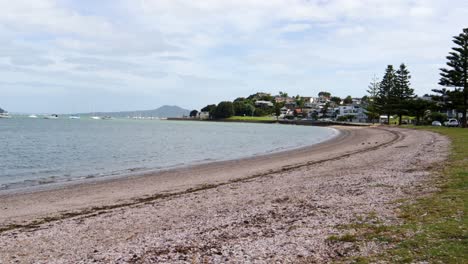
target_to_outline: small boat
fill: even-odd
[[[44,119],[58,119],[59,118],[57,114],[51,114],[53,115],[44,116]]]
[[[110,116],[104,116],[100,119],[107,120],[112,119],[112,117]]]
[[[99,120],[102,118],[98,116],[91,116],[91,119],[95,120]]]
[[[0,118],[11,118],[11,117],[8,112],[2,112],[4,113],[0,113]]]
[[[69,119],[80,119],[80,116],[76,116],[72,115],[73,116],[69,116]]]
[[[30,118],[38,118],[38,116],[34,114],[27,116]]]

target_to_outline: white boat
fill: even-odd
[[[80,119],[80,116],[75,116],[71,115],[73,116],[69,116],[69,119]]]
[[[2,112],[4,113],[0,113],[0,118],[11,118],[11,117],[8,112]]]
[[[91,116],[90,118],[94,120],[99,120],[102,118],[98,116]]]
[[[44,116],[44,119],[58,119],[59,118],[57,114],[51,114],[53,115]]]
[[[27,116],[30,118],[38,118],[38,116],[34,114]]]

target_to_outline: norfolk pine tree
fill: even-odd
[[[388,65],[385,72],[384,76],[379,86],[375,102],[375,105],[379,112],[387,115],[387,124],[390,124],[390,115],[394,113],[394,108],[396,105],[395,90],[396,92],[397,78],[396,73],[392,65]]]
[[[410,88],[410,82],[411,76],[408,69],[404,63],[402,63],[396,73],[396,81],[395,90],[394,94],[397,101],[397,105],[396,106],[395,111],[399,118],[398,124],[401,125],[402,121],[402,115],[408,112],[408,101],[414,98],[414,89]]]
[[[457,45],[452,50],[447,57],[447,68],[441,68],[441,78],[439,82],[440,85],[448,87],[453,87],[457,91],[461,91],[463,99],[462,106],[462,127],[466,128],[467,124],[468,84],[467,85],[468,73],[468,28],[464,28],[462,33],[457,36],[453,36],[453,42]]]
[[[378,93],[380,82],[378,82],[377,78],[374,74],[374,76],[370,83],[368,87],[367,93],[369,94],[368,98],[369,97],[367,105],[365,109],[366,110],[366,114],[369,118],[372,123],[374,123],[374,119],[378,118],[378,113],[376,105],[376,97]]]

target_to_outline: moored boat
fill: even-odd
[[[2,112],[4,113],[0,113],[0,118],[11,118],[11,114],[10,116],[8,112]]]
[[[57,114],[54,114],[50,115],[44,116],[44,119],[58,119],[59,118]]]

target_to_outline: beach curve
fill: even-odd
[[[342,133],[335,139],[314,147],[262,156],[251,159],[222,162],[168,172],[164,175],[157,175],[158,183],[166,181],[166,185],[154,187],[155,175],[150,175],[134,178],[120,179],[110,182],[35,193],[21,194],[21,200],[16,196],[8,196],[0,197],[2,204],[2,215],[0,219],[4,229],[2,236],[7,237],[26,228],[31,229],[39,235],[42,229],[53,229],[58,226],[80,226],[77,219],[96,223],[97,219],[121,217],[124,213],[127,219],[139,214],[142,208],[159,208],[166,213],[158,216],[163,218],[175,213],[196,215],[193,209],[173,210],[163,204],[181,200],[191,204],[196,198],[214,206],[225,219],[236,218],[230,212],[229,207],[240,209],[238,198],[232,193],[223,198],[227,212],[218,207],[221,205],[209,200],[217,195],[207,195],[222,190],[226,192],[243,192],[246,200],[251,201],[250,197],[256,197],[254,211],[263,211],[258,208],[259,203],[268,204],[282,204],[288,207],[297,207],[298,196],[291,192],[279,191],[277,203],[270,199],[257,197],[261,193],[268,197],[273,192],[260,188],[256,194],[254,185],[269,185],[274,192],[275,188],[291,188],[305,196],[313,195],[296,184],[300,180],[302,185],[313,185],[312,190],[320,194],[323,190],[316,185],[319,181],[324,189],[330,188],[328,178],[336,182],[337,178],[341,178],[345,184],[350,181],[348,174],[356,175],[356,171],[363,170],[364,174],[372,173],[371,168],[378,175],[378,169],[366,163],[370,168],[360,167],[358,163],[374,161],[376,165],[387,166],[380,161],[375,161],[377,152],[399,150],[393,155],[380,157],[385,160],[396,158],[398,162],[408,162],[400,156],[408,155],[410,150],[424,156],[419,163],[432,163],[438,159],[444,159],[444,155],[426,157],[435,150],[429,148],[446,148],[448,141],[444,138],[428,132],[417,132],[423,136],[417,136],[409,130],[397,129],[363,128],[348,128],[340,128]],[[218,257],[233,249],[215,249],[223,254],[204,252],[203,248],[186,247],[184,252],[146,253],[161,260],[188,255]],[[7,242],[1,242],[0,248],[8,249],[5,256],[11,256],[18,248],[14,241],[22,239],[17,237]],[[180,223],[164,230],[156,230],[157,226],[141,224],[138,233],[142,237],[141,229],[150,229],[157,233],[171,233]],[[320,251],[293,255],[296,260],[299,255],[323,258],[324,252]],[[277,223],[269,223],[269,218],[264,217],[259,226],[273,226]],[[91,248],[87,248],[75,254],[65,254],[67,261]],[[313,206],[317,212],[317,206],[327,202],[318,199]],[[165,250],[173,248],[180,242],[164,245]],[[93,243],[103,238],[96,234],[91,247],[97,247]],[[194,223],[190,230],[203,227]],[[209,216],[213,209],[206,207],[201,212],[207,210]],[[426,146],[427,150],[421,153],[421,146]],[[346,171],[340,170],[344,165],[348,166]],[[251,220],[243,220],[248,227]],[[123,248],[113,250],[120,254]],[[422,178],[415,178],[413,182],[419,182]],[[317,237],[323,242],[323,234]],[[389,195],[388,199],[395,198],[395,195]],[[124,234],[133,233],[129,229]],[[205,242],[209,241],[209,237],[205,236]],[[300,200],[305,204],[311,201]],[[332,228],[327,226],[328,234]],[[369,161],[362,159],[363,154]],[[348,167],[354,167],[352,173]],[[196,202],[194,208],[201,205]],[[145,260],[142,256],[137,254],[140,259]],[[62,232],[58,237],[66,235]],[[188,238],[194,234],[186,234]],[[247,209],[246,215],[251,214]],[[291,186],[284,186],[285,182]],[[112,234],[118,237],[122,235]]]

